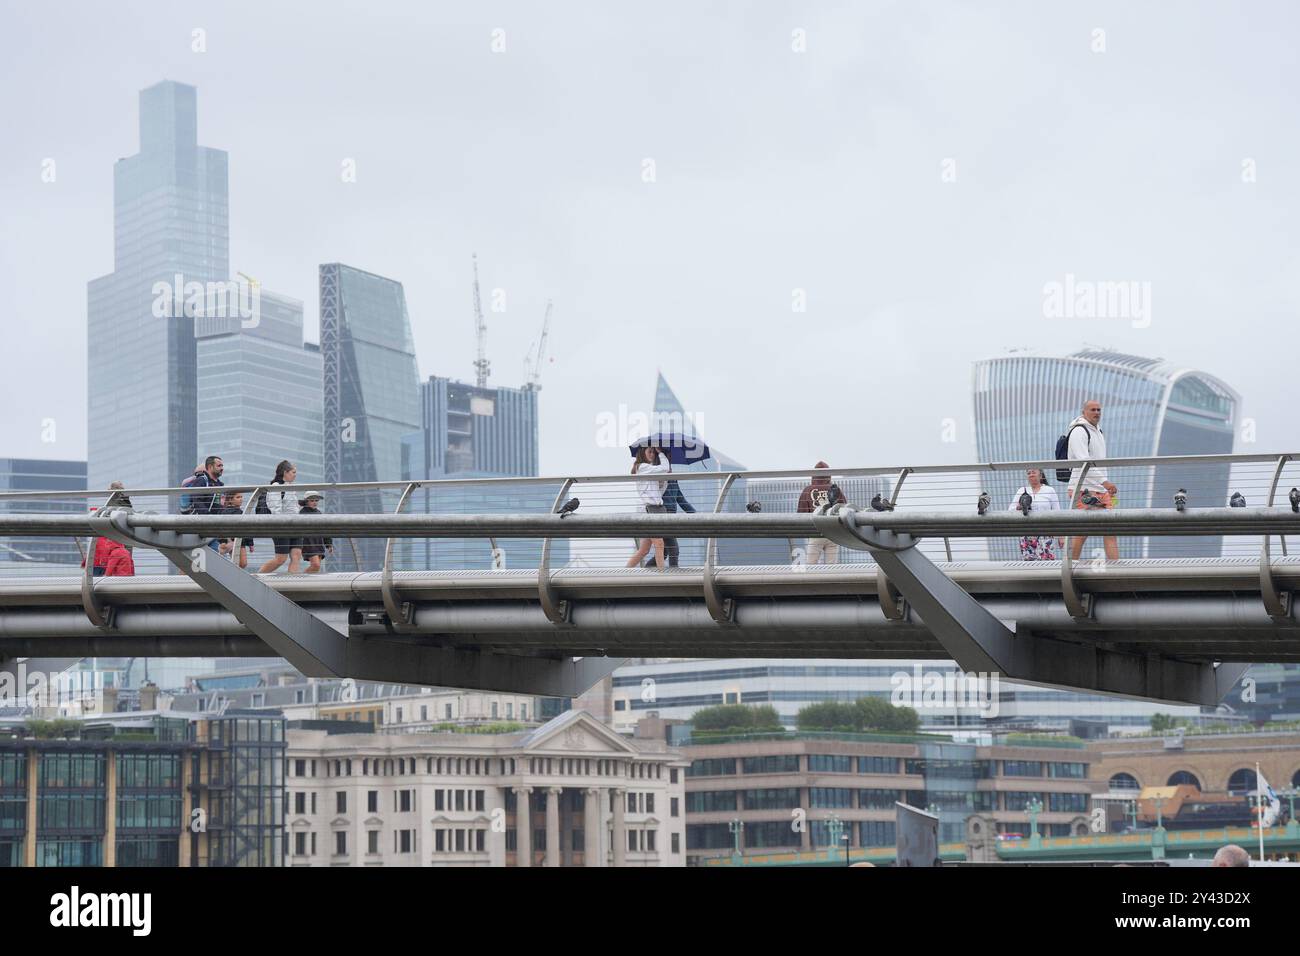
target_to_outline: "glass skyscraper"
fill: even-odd
[[[303,306],[298,301],[261,290],[259,322],[246,328],[236,319],[204,318],[196,320],[198,384],[198,457],[214,454],[223,457],[225,484],[253,484],[271,481],[278,462],[287,458],[298,467],[297,483],[305,486],[323,480],[322,359],[318,346],[303,343]]]
[[[1056,440],[1079,414],[1085,401],[1096,399],[1103,405],[1102,428],[1109,458],[1231,454],[1240,398],[1232,388],[1214,376],[1167,362],[1110,351],[1089,349],[1064,357],[1014,355],[977,361],[973,371],[974,417],[977,459],[981,462],[1041,460],[1050,467]],[[1188,488],[1194,504],[1222,506],[1228,502],[1229,465],[1167,465],[1156,468],[1128,469],[1110,479],[1120,486],[1120,508],[1166,506],[1178,488]],[[1215,537],[1120,538],[1120,557],[1219,556],[1222,541]],[[996,507],[1005,507],[1025,480],[1021,474],[990,474],[987,487]],[[990,558],[1018,560],[1018,545],[1013,539],[990,539]],[[1063,507],[1070,506],[1062,488],[1057,489]]]
[[[84,461],[2,458],[0,462],[0,491],[11,492],[30,490],[81,490],[86,488],[86,465]],[[32,536],[0,538],[0,560],[5,566],[5,574],[11,574],[20,568],[29,573],[40,575],[55,572],[49,565],[63,565],[68,568],[76,568],[81,562],[81,552],[73,539]],[[93,503],[78,499],[8,499],[0,501],[0,512],[83,513]]]
[[[420,380],[402,283],[334,262],[319,267],[320,313],[324,408],[324,477],[326,482],[361,482],[399,480],[403,477],[403,437],[421,429]],[[333,503],[337,510],[368,513],[394,510],[400,494],[373,493],[350,494],[348,501]],[[375,570],[382,566],[385,541],[378,539],[357,539],[355,545],[363,570]],[[353,561],[351,548],[342,550],[343,562]]]
[[[118,160],[114,168],[114,271],[88,283],[88,479],[91,487],[104,488],[115,478],[135,487],[174,486],[193,471],[197,460],[196,351],[193,322],[179,308],[157,317],[155,283],[224,282],[229,278],[228,165],[227,152],[198,145],[196,88],[167,80],[140,92],[140,146],[138,154]]]
[[[404,437],[404,479],[531,477],[538,475],[538,390],[533,388],[480,387],[434,375],[421,385],[421,430]],[[441,570],[503,568],[536,568],[540,562],[541,539],[504,539],[493,542],[481,539],[428,539],[404,539],[401,543],[401,568]],[[460,485],[416,490],[406,508],[408,512],[441,513],[549,513],[561,483]],[[549,566],[560,568],[568,562],[569,542],[563,538],[553,540]]]

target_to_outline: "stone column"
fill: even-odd
[[[800,794],[800,807],[805,808],[805,814],[803,822],[803,829],[801,835],[800,849],[804,852],[808,852],[812,850],[811,841],[811,820],[806,810],[811,807],[810,788],[801,788],[799,792]]]
[[[40,752],[34,745],[26,750],[27,795],[26,818],[23,853],[23,867],[36,867],[36,861],[38,810],[38,781]]]
[[[613,826],[613,862],[616,867],[625,866],[627,850],[626,811],[626,801],[628,792],[626,788],[617,788],[612,791],[614,795]]]
[[[105,752],[106,772],[105,821],[103,856],[103,867],[116,867],[116,809],[117,781],[115,753],[111,749]]]
[[[561,863],[562,848],[560,818],[560,801],[561,787],[549,787],[547,791],[546,822],[547,845],[544,866],[549,867],[559,867]]]
[[[603,805],[602,799],[604,791],[594,787],[585,790],[584,839],[584,865],[590,867],[595,866],[602,867],[606,865],[606,858],[602,849],[604,829],[602,809]]]
[[[192,866],[191,822],[195,796],[190,786],[193,781],[192,751],[184,749],[181,754],[181,771],[182,813],[179,847],[178,867],[185,868]],[[292,851],[292,835],[286,827],[283,838],[289,842],[285,854],[286,858]]]
[[[530,799],[531,787],[517,787],[513,789],[517,797],[516,818],[517,844],[517,866],[528,867],[532,866],[531,817]]]

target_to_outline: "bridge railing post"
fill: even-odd
[[[1080,594],[1073,577],[1072,554],[1074,537],[1066,537],[1062,557],[1062,596],[1068,612],[1075,620],[1086,620],[1092,616],[1092,595]],[[1080,474],[1075,486],[1074,495],[1082,495],[1083,482],[1091,466],[1092,461],[1086,461],[1080,470]],[[1067,497],[1069,510],[1075,507],[1074,499]]]
[[[887,619],[897,621],[905,620],[908,616],[907,602],[888,578],[884,570],[877,561],[876,581],[877,585],[877,598],[883,614]],[[891,511],[896,508],[904,481],[911,472],[912,468],[904,468],[900,472],[891,491],[889,505]]]
[[[716,557],[717,541],[716,537],[711,537],[707,540],[704,566],[702,570],[703,594],[706,606],[712,619],[719,624],[734,624],[734,601],[730,598],[724,598],[719,592],[714,575]],[[714,513],[720,513],[725,503],[726,497],[737,477],[733,471],[725,479],[715,502]]]
[[[1275,620],[1282,620],[1289,617],[1292,598],[1291,592],[1280,592],[1272,572],[1271,553],[1271,535],[1266,533],[1263,537],[1260,559],[1260,576],[1261,596],[1267,613]],[[1274,506],[1276,491],[1285,466],[1290,459],[1290,455],[1281,455],[1277,461],[1265,506],[1270,508]],[[1279,535],[1284,557],[1287,553],[1285,535]]]
[[[411,627],[413,621],[413,609],[410,602],[402,602],[393,584],[393,571],[392,564],[394,544],[394,537],[387,537],[381,579],[381,595],[389,620],[395,629],[400,630]],[[396,506],[394,514],[400,514],[414,489],[419,486],[417,482],[410,482],[405,487]]]
[[[549,535],[543,539],[538,568],[538,580],[539,602],[548,620],[557,625],[565,625],[569,623],[569,604],[567,600],[560,599],[551,578],[550,561],[552,539]],[[576,480],[571,477],[564,480],[554,500],[550,514],[558,513],[566,500],[566,496]]]

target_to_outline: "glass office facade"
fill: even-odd
[[[282,715],[242,711],[205,721],[206,737],[199,741],[207,745],[192,753],[191,783],[198,803],[208,809],[208,820],[220,824],[190,835],[194,865],[246,867],[284,866],[285,842],[285,721]]]
[[[38,459],[0,458],[0,493],[30,490],[81,490],[86,488],[87,473],[86,462]],[[4,566],[3,574],[11,574],[23,568],[30,568],[34,573],[47,574],[52,570],[44,566],[55,563],[75,568],[81,562],[81,553],[74,541],[68,538],[33,537],[0,537],[0,561]],[[0,499],[0,514],[11,512],[65,514],[69,513],[84,514],[88,503],[83,500]]]
[[[402,283],[334,262],[319,266],[324,413],[324,477],[326,481],[356,482],[398,480],[403,477],[403,438],[421,429],[420,386],[416,358]],[[372,492],[352,494],[342,507],[354,512],[393,511],[401,494]],[[385,542],[377,539],[357,539],[355,558],[350,548],[343,551],[341,562],[360,560],[362,567],[370,571],[382,566]]]
[[[323,480],[322,358],[317,346],[303,344],[303,306],[299,301],[264,291],[260,292],[260,319],[256,326],[244,328],[237,322],[204,319],[196,322],[198,369],[198,444],[200,455],[219,454],[225,460],[225,484],[255,484],[272,480],[278,462],[287,458],[298,467],[297,482],[305,487]]]
[[[1015,355],[977,361],[972,369],[976,450],[979,462],[1040,460],[1050,467],[1057,439],[1080,413],[1085,401],[1096,399],[1103,404],[1102,428],[1109,458],[1232,453],[1239,397],[1235,391],[1207,373],[1178,368],[1166,362],[1104,350],[1084,350],[1066,357]],[[1110,477],[1121,489],[1120,506],[1139,508],[1167,504],[1178,487],[1188,488],[1194,502],[1227,504],[1229,466],[1186,465],[1127,469]],[[1120,538],[1121,558],[1152,556],[1219,556],[1221,539],[1212,537]],[[987,488],[997,507],[1007,507],[1025,478],[1018,473],[987,475]],[[1014,539],[989,539],[990,557],[999,560],[1019,560],[1018,542]],[[1064,487],[1056,487],[1062,506],[1069,507]]]
[[[43,739],[17,735],[0,738],[0,866],[145,866],[175,867],[182,864],[182,849],[189,850],[189,866],[278,866],[283,864],[285,721],[281,714],[230,712],[223,717],[191,722],[182,718],[124,716],[120,722],[92,720],[80,723],[72,739]],[[204,811],[202,828],[191,829],[186,803]],[[35,782],[35,831],[28,834],[29,792]],[[112,854],[105,844],[113,833]]]
[[[538,440],[537,389],[527,388],[481,388],[434,375],[420,386],[422,429],[403,438],[403,479],[530,477],[538,474]],[[537,568],[543,543],[540,539],[441,539],[403,539],[398,545],[399,568],[443,570],[503,568]],[[483,513],[539,514],[551,512],[561,482],[536,484],[464,485],[418,489],[405,508],[407,512],[468,514]],[[554,539],[549,562],[552,568],[564,567],[569,558],[569,539]]]
[[[88,293],[88,476],[91,486],[104,488],[115,478],[137,488],[173,485],[193,471],[196,460],[196,353],[193,323],[179,308],[160,318],[155,313],[155,282],[173,286],[178,274],[184,282],[225,282],[229,277],[228,161],[226,152],[198,145],[196,88],[166,80],[140,92],[140,148],[138,154],[118,160],[114,168],[114,272],[89,282]]]

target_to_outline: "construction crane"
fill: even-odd
[[[546,349],[553,302],[547,301],[540,340],[538,344],[535,362],[532,365],[531,370],[527,368],[528,363],[533,359],[532,349],[525,361],[527,380],[525,388],[536,391],[540,389],[540,376],[542,366],[546,358]]]
[[[477,347],[477,357],[474,363],[476,374],[476,385],[481,388],[487,385],[490,364],[486,356],[486,325],[481,305],[481,300],[477,267],[477,257],[476,253],[472,255],[474,279],[473,293]]]

